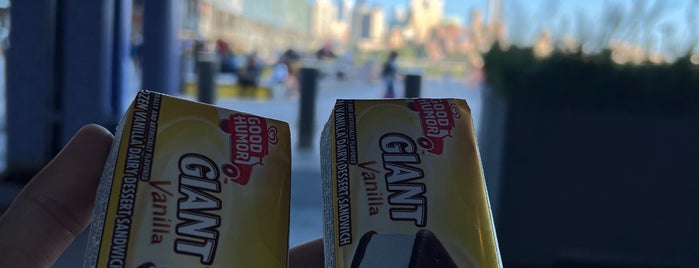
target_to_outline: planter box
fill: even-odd
[[[582,265],[596,267],[657,267],[699,267],[699,116],[692,114],[615,113],[561,106],[557,107],[534,104],[526,98],[511,97],[507,100],[498,97],[490,90],[485,90],[479,142],[501,250],[505,267],[538,267]]]

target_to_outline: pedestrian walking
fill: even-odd
[[[398,73],[396,61],[399,54],[395,51],[391,51],[387,60],[383,63],[381,75],[386,87],[385,95],[384,93],[384,98],[395,98],[395,81]]]

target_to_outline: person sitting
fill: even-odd
[[[259,78],[262,72],[262,69],[257,59],[256,53],[251,53],[246,57],[246,61],[244,66],[238,70],[237,75],[238,80],[238,84],[243,88],[256,88],[259,83]]]

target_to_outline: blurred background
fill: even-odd
[[[0,171],[0,210],[6,208],[19,190],[85,123],[97,123],[113,129],[139,89],[157,91],[286,121],[292,127],[293,156],[290,246],[322,236],[319,148],[320,132],[337,98],[446,97],[466,99],[471,106],[502,256],[505,267],[699,267],[699,108],[699,1],[691,0],[245,0],[98,0],[18,1],[0,0]],[[81,264],[86,239],[83,234],[55,266],[76,267]],[[390,52],[397,52],[396,62],[390,61]],[[387,81],[393,81],[394,90],[389,93]],[[395,74],[385,69],[395,65]]]

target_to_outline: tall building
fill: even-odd
[[[359,35],[360,39],[364,40],[367,39],[371,39],[372,21],[372,16],[371,12],[363,12],[360,16],[360,30]]]
[[[480,51],[487,51],[490,46],[490,41],[487,35],[486,27],[483,15],[480,9],[472,9],[470,27],[470,36],[472,41],[476,48]]]
[[[355,4],[354,0],[340,0],[340,3],[338,11],[338,20],[349,25],[351,24],[352,16],[355,5]]]
[[[409,12],[407,8],[403,5],[394,5],[391,10],[390,22],[388,23],[387,36],[387,43],[389,48],[394,49],[400,48],[404,45],[406,37],[405,33],[406,29],[409,24]]]
[[[231,25],[231,20],[233,16],[241,16],[243,4],[242,0],[204,0],[194,1],[188,0],[188,3],[197,2],[196,10],[199,14],[196,26],[201,36],[212,39],[214,38],[231,39],[232,35],[226,31]],[[185,24],[187,23],[185,18]]]
[[[334,32],[334,28],[338,22],[338,7],[333,3],[329,0],[316,0],[316,3],[312,5],[311,18],[312,16],[311,23],[312,33],[316,38],[323,39],[333,39],[336,37]]]
[[[353,14],[355,7],[355,0],[339,0],[337,16],[337,22],[333,28],[336,40],[342,43],[348,43],[350,40],[352,20]],[[337,2],[338,0],[332,0]]]
[[[440,24],[444,15],[444,0],[410,0],[410,27],[413,33],[413,40],[419,43],[424,43],[430,36],[433,29]]]
[[[220,39],[227,42],[236,53],[245,53],[255,51],[260,55],[265,56],[274,55],[276,51],[283,50],[289,48],[303,49],[311,46],[310,39],[310,15],[311,7],[307,0],[286,0],[282,1],[272,0],[198,0],[198,8],[196,9],[199,13],[198,34],[202,38],[210,42]]]
[[[371,7],[364,2],[361,2],[354,10],[352,18],[351,32],[350,37],[350,42],[359,46],[360,49],[365,50],[372,50],[381,49],[386,46],[386,34],[388,30],[388,26],[384,10],[379,6],[375,6]]]
[[[553,40],[551,36],[550,31],[545,30],[540,33],[538,37],[535,41],[533,45],[533,49],[535,56],[541,58],[549,56],[553,50]]]
[[[502,19],[501,1],[499,0],[489,0],[488,5],[488,16],[487,18],[489,23],[498,22]]]
[[[376,41],[380,42],[384,40],[387,30],[387,22],[384,10],[379,7],[373,7],[370,12],[370,31],[369,38]]]
[[[369,8],[365,1],[361,1],[355,5],[351,12],[349,28],[350,33],[349,36],[349,44],[356,44],[362,37],[362,33],[364,26],[365,22],[364,15],[368,12]]]
[[[408,11],[405,6],[401,5],[397,5],[393,7],[392,12],[392,16],[390,24],[390,27],[402,27],[406,26],[409,22],[409,15]]]
[[[506,31],[505,24],[502,17],[503,7],[500,0],[489,0],[488,5],[488,16],[487,20],[488,34],[491,40],[494,41],[496,40],[500,42],[500,45],[505,45],[506,47],[508,42],[506,36],[507,35]]]

